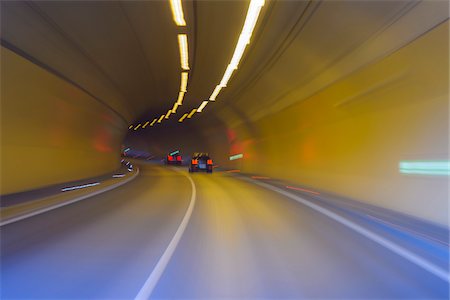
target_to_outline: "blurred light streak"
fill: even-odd
[[[181,151],[177,150],[172,152],[168,155],[174,156],[172,155],[178,154],[179,154],[179,152]]]
[[[141,128],[141,124],[139,124],[133,129],[135,130],[139,129],[140,126]]]
[[[188,114],[187,118],[189,118],[190,119],[193,115],[196,111],[197,113],[197,109],[192,109],[192,111]]]
[[[237,155],[233,155],[229,157],[229,159],[230,161],[239,159],[243,158],[243,154],[235,154]]]
[[[178,97],[176,104],[180,106],[182,105],[183,100],[184,96],[184,92],[180,91]]]
[[[157,122],[157,123],[161,123],[163,119],[165,116],[165,114],[161,115]]]
[[[186,72],[182,72],[181,74],[181,78],[180,91],[183,92],[187,92],[188,75],[188,73]]]
[[[178,103],[175,103],[172,109],[172,113],[176,113],[177,109],[179,105]]]
[[[156,117],[150,124],[150,126],[152,126],[156,123],[158,119]]]
[[[450,175],[450,161],[401,161],[399,164],[399,169],[400,173],[407,174],[435,175]]]
[[[211,101],[215,101],[217,96],[220,92],[222,88],[220,85],[217,85],[209,99]]]
[[[188,46],[187,35],[185,34],[178,34],[178,38],[180,55],[181,66],[183,70],[189,70],[188,53]]]
[[[170,115],[172,112],[172,110],[170,110],[166,113],[165,118],[166,119],[168,119]]]
[[[226,69],[222,78],[219,85],[215,89],[211,95],[209,99],[212,101],[214,101],[218,95],[221,87],[226,87],[235,69],[237,69],[244,52],[247,46],[250,42],[251,37],[255,26],[259,16],[261,10],[264,5],[265,1],[263,0],[251,0],[244,24],[244,25],[235,48],[232,58]]]
[[[127,152],[131,150],[131,148],[128,148],[123,151],[126,152]]]
[[[127,175],[121,174],[116,174],[111,177],[116,178],[120,178],[125,176]]]
[[[231,173],[235,173],[242,172],[238,169],[233,169],[235,170],[229,170],[225,172]]]
[[[173,16],[173,19],[177,26],[186,26],[186,22],[185,22],[183,10],[181,0],[170,0],[170,4]]]
[[[131,125],[130,124],[129,129],[132,129],[134,126],[135,125]]]
[[[270,179],[270,177],[260,176],[251,176],[252,179],[262,179],[260,180],[266,179]]]
[[[92,183],[78,186],[68,187],[61,189],[61,191],[66,192],[64,191],[69,191],[78,189],[82,189],[83,188],[95,186],[101,184],[98,182],[94,183]]]
[[[208,103],[208,101],[203,101],[202,103],[197,110],[197,112],[200,112],[198,113],[202,112],[205,107]]]
[[[301,191],[313,194],[320,195],[320,193],[318,192],[313,191],[301,188],[289,186],[287,186],[285,187],[289,189]]]
[[[179,120],[179,122],[183,122],[183,121],[188,115],[188,113],[185,113]]]
[[[232,73],[234,72],[235,68],[234,68],[230,65],[228,65],[228,66],[219,85],[221,87],[226,87],[230,78],[231,78]]]
[[[148,121],[141,127],[146,128],[149,124],[151,122]]]

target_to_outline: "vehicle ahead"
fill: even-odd
[[[194,172],[205,171],[208,173],[212,173],[213,169],[213,162],[208,153],[194,153],[192,157],[191,162],[189,168],[189,172]]]
[[[180,153],[178,152],[176,153],[171,153],[166,156],[166,158],[165,163],[169,165],[181,165],[182,163],[182,157]]]

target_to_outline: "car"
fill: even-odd
[[[213,162],[208,153],[194,153],[192,156],[191,161],[189,167],[189,172],[194,172],[205,171],[208,173],[212,173],[213,171]]]
[[[182,157],[180,153],[178,152],[175,153],[173,152],[169,154],[166,157],[165,163],[169,165],[181,165],[182,163]]]

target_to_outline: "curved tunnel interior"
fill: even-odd
[[[161,184],[151,183],[153,190],[145,190],[146,197],[157,194],[171,203],[188,185],[174,192],[167,178],[169,173],[161,163],[170,152],[179,151],[183,156],[183,167],[176,170],[186,173],[193,152],[207,152],[214,163],[214,173],[209,177],[192,176],[200,195],[186,234],[195,237],[195,225],[206,238],[212,233],[205,228],[218,223],[195,223],[196,214],[206,213],[211,207],[201,202],[202,197],[210,199],[232,219],[254,207],[259,214],[288,213],[286,207],[276,203],[272,212],[253,199],[278,199],[249,189],[240,193],[250,201],[234,211],[221,202],[227,185],[230,192],[242,187],[219,176],[233,176],[272,180],[281,186],[328,196],[332,207],[346,203],[386,212],[383,216],[398,215],[426,225],[411,225],[408,232],[422,232],[430,226],[442,232],[448,251],[449,141],[449,5],[447,1],[181,1],[1,1],[1,181],[2,209],[13,197],[33,197],[33,192],[74,182],[80,182],[118,172],[122,161],[134,158],[126,152],[145,153],[146,159],[135,159],[131,162],[140,169],[139,180],[157,180]],[[187,288],[181,297],[201,297],[276,298],[280,295],[293,298],[330,297],[334,294],[300,294],[280,285],[264,294],[228,293],[234,286],[225,275],[226,266],[220,265],[225,282],[217,294],[191,294]],[[429,279],[428,296],[449,297],[442,284]],[[171,281],[163,278],[154,295],[163,298],[181,296],[164,292]],[[357,294],[350,288],[336,290],[340,297],[367,297],[373,294]],[[256,216],[241,221],[250,227]],[[176,273],[176,268],[169,265],[166,274]],[[6,242],[5,257],[13,253]],[[235,60],[239,46],[243,46],[239,59]],[[439,250],[440,260],[449,252]],[[137,185],[144,190],[145,183],[127,183]],[[274,227],[283,226],[277,218]],[[253,11],[253,26],[248,19]],[[213,261],[214,255],[204,254]]]

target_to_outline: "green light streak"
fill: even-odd
[[[399,169],[400,173],[407,174],[433,175],[447,176],[450,175],[450,161],[401,161],[399,164]]]
[[[235,154],[237,155],[230,156],[229,159],[230,161],[239,159],[243,158],[243,154]]]
[[[171,153],[170,154],[171,156],[179,153],[181,151],[177,150]]]

